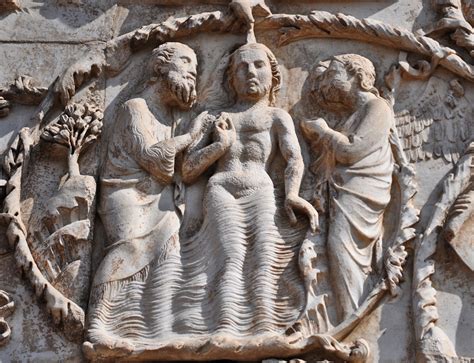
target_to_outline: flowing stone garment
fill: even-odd
[[[299,273],[297,261],[298,251],[307,227],[301,223],[298,228],[290,227],[283,208],[277,206],[283,198],[275,197],[276,189],[268,176],[268,182],[250,194],[237,199],[209,183],[205,194],[203,223],[201,229],[193,236],[178,243],[167,243],[162,246],[162,252],[146,267],[129,277],[106,284],[92,316],[90,335],[102,331],[117,339],[124,340],[138,350],[174,347],[177,341],[186,348],[198,347],[213,338],[224,336],[231,338],[230,349],[249,343],[260,337],[282,337],[286,329],[294,323],[304,307],[304,287]]]
[[[394,162],[389,138],[390,126],[390,117],[376,125],[360,125],[364,120],[360,117],[354,117],[346,123],[341,131],[345,135],[360,135],[368,147],[363,152],[364,156],[349,164],[336,163],[335,169],[329,181],[330,189],[330,224],[328,236],[328,251],[331,267],[330,273],[332,277],[337,298],[345,317],[351,312],[356,310],[365,294],[367,287],[366,281],[373,262],[373,256],[374,244],[381,241],[383,233],[383,222],[384,212],[391,198],[391,187]],[[377,133],[372,127],[377,127]]]
[[[94,278],[89,309],[89,323],[88,338],[93,342],[100,342],[104,333],[115,335],[116,331],[103,328],[103,322],[106,318],[105,310],[123,299],[122,290],[134,285],[146,275],[152,262],[164,260],[169,247],[177,245],[180,221],[175,209],[174,200],[174,188],[171,182],[174,171],[175,149],[165,142],[171,137],[171,128],[157,121],[151,113],[143,99],[134,99],[126,102],[120,113],[108,146],[108,153],[101,179],[101,195],[99,211],[110,244]],[[126,319],[135,307],[128,304],[128,311],[112,310],[113,319]],[[131,303],[126,296],[124,302]]]

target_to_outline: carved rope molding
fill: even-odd
[[[11,334],[11,330],[9,324],[4,320],[8,317],[14,312],[15,308],[15,304],[13,300],[10,295],[6,292],[0,289],[0,347],[8,342],[10,338]]]
[[[428,57],[431,61],[431,66],[423,73],[430,75],[438,64],[457,75],[470,81],[474,81],[474,66],[463,60],[453,49],[443,46],[435,40],[425,36],[417,35],[406,29],[389,25],[372,19],[358,19],[352,16],[341,14],[334,14],[323,11],[314,11],[309,15],[276,14],[257,19],[255,25],[255,30],[276,30],[281,32],[279,46],[284,45],[298,40],[310,38],[327,38],[355,40],[384,46],[403,51],[412,52]],[[105,55],[100,51],[92,52],[87,58],[83,59],[69,67],[63,74],[57,88],[60,93],[64,106],[80,86],[90,78],[96,77],[103,69],[112,74],[118,74],[129,61],[132,53],[147,47],[156,46],[164,42],[178,39],[204,32],[231,33],[241,32],[240,26],[231,12],[214,11],[178,18],[172,17],[161,23],[147,25],[108,41],[105,48]]]
[[[352,16],[341,14],[334,14],[323,11],[314,11],[309,15],[276,14],[256,20],[255,30],[279,30],[283,33],[280,37],[279,45],[285,45],[297,40],[312,38],[331,38],[356,40],[381,45],[400,50],[417,53],[439,62],[440,65],[461,77],[474,81],[474,67],[459,57],[453,49],[443,46],[432,38],[417,35],[406,29],[389,25],[376,20],[368,19],[358,19]],[[136,49],[148,44],[156,42],[164,42],[173,38],[183,37],[191,34],[196,31],[225,31],[232,28],[233,16],[217,11],[210,13],[205,13],[183,18],[171,18],[160,24],[146,26],[117,38],[118,42],[129,38],[132,42],[132,47]]]
[[[451,342],[444,332],[436,326],[438,314],[436,295],[436,290],[432,285],[432,277],[435,271],[435,262],[432,256],[435,254],[439,235],[450,210],[460,195],[471,186],[473,170],[474,148],[474,143],[470,144],[465,154],[458,162],[453,171],[447,175],[443,181],[441,195],[434,207],[434,211],[425,229],[418,237],[415,244],[415,252],[413,288],[413,309],[415,321],[415,333],[418,344],[417,349],[417,357],[419,361],[424,362],[433,361],[436,356],[453,357],[457,356],[454,348]]]
[[[373,43],[413,52],[439,59],[439,64],[451,71],[471,81],[474,80],[474,68],[465,62],[449,48],[442,46],[433,39],[415,35],[410,31],[394,27],[369,19],[359,20],[353,17],[339,14],[335,15],[325,12],[313,12],[310,16],[294,15],[273,15],[257,21],[255,29],[281,29],[285,32],[281,37],[280,45],[300,39],[317,37],[350,39]],[[22,223],[19,209],[22,171],[27,162],[30,146],[36,143],[39,137],[37,128],[29,132],[22,132],[14,142],[6,158],[6,162],[9,178],[3,216],[10,220],[8,235],[10,243],[15,249],[17,264],[23,269],[38,295],[44,295],[48,309],[55,314],[61,313],[64,318],[72,313],[83,326],[84,314],[81,308],[54,289],[42,275],[34,261],[26,241],[26,231]],[[181,38],[200,32],[220,32],[231,31],[236,21],[231,15],[221,12],[211,12],[183,18],[171,18],[160,24],[152,24],[112,40],[107,45],[106,52],[113,54],[124,50],[124,56],[119,58],[120,67],[124,65],[133,52],[150,45],[155,45],[169,40]],[[83,72],[76,80],[78,87],[89,76],[97,75],[97,69],[104,67],[113,71],[118,69],[115,64],[99,64],[91,59],[87,66],[96,70],[87,74]],[[43,110],[52,108],[52,91],[40,107],[38,126],[45,115]]]
[[[37,296],[45,299],[47,311],[52,314],[53,320],[56,324],[62,322],[64,331],[80,329],[84,330],[85,312],[75,303],[64,296],[45,278],[35,262],[27,242],[27,230],[22,221],[21,208],[21,184],[23,173],[27,168],[31,149],[40,139],[40,129],[45,116],[53,106],[55,97],[53,91],[56,82],[53,82],[46,97],[39,106],[34,115],[35,126],[31,129],[27,128],[22,129],[12,143],[4,160],[4,169],[8,176],[8,181],[6,187],[6,196],[4,202],[3,212],[0,216],[8,223],[6,234],[10,245],[14,252],[16,263],[30,282]]]

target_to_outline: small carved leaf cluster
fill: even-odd
[[[74,103],[67,106],[64,113],[59,117],[58,121],[51,124],[46,127],[42,135],[43,139],[50,142],[54,142],[69,148],[72,153],[79,152],[84,147],[97,139],[101,132],[102,127],[103,113],[95,107],[88,104],[83,105]]]

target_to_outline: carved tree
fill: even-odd
[[[80,175],[79,165],[78,160],[81,153],[85,148],[96,140],[101,131],[102,125],[103,113],[99,111],[94,107],[88,104],[83,106],[79,104],[72,104],[66,107],[65,111],[60,117],[58,121],[47,126],[42,134],[42,138],[47,141],[57,143],[68,148],[69,151],[68,162],[69,177]]]

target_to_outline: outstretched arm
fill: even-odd
[[[291,116],[282,110],[278,110],[276,117],[276,131],[280,150],[287,163],[285,170],[285,186],[286,198],[285,207],[292,224],[296,224],[297,220],[293,209],[299,210],[307,214],[310,222],[311,229],[314,233],[318,227],[318,214],[311,204],[299,196],[299,192],[304,170],[304,164],[298,140],[296,134]]]
[[[291,116],[282,110],[277,116],[276,129],[278,139],[279,147],[283,157],[287,163],[285,171],[285,189],[286,195],[298,195],[304,170],[304,165],[300,147],[296,134]]]

